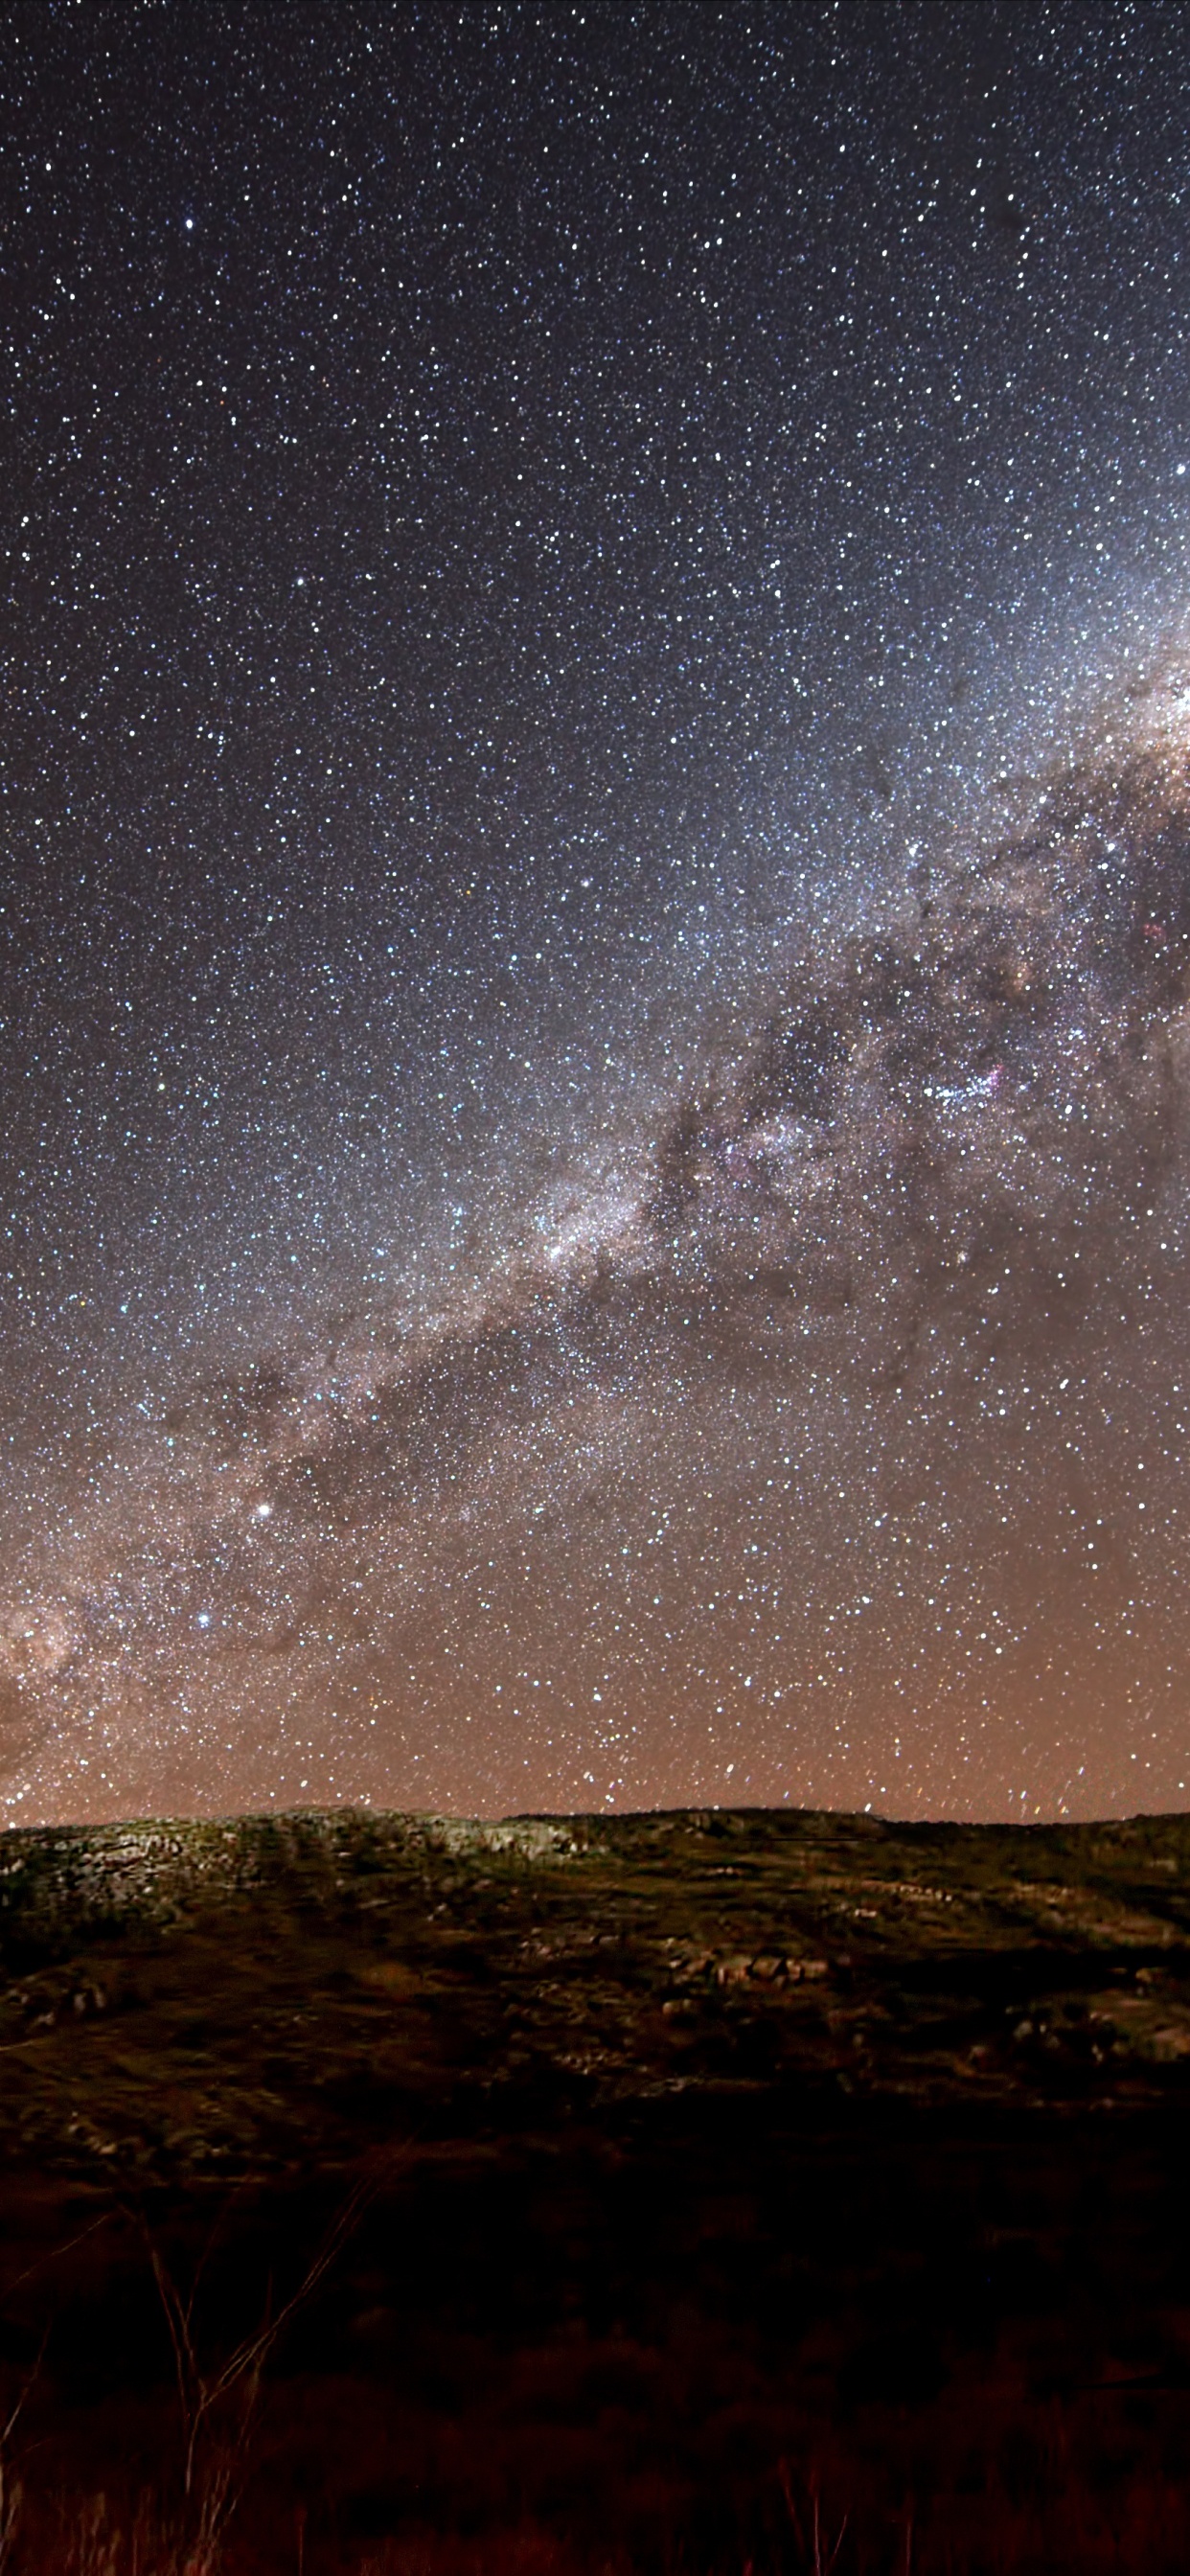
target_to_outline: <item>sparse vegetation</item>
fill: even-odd
[[[794,2576],[835,2559],[835,2576],[995,2576],[1007,2569],[1155,2576],[1190,2564],[1184,2417],[1190,2383],[1190,2229],[1182,2189],[1190,2038],[1190,1821],[1026,1830],[885,1826],[871,1819],[715,1814],[472,1825],[348,1814],[6,1837],[0,1869],[0,2421],[1,2576],[366,2576],[661,2576]]]

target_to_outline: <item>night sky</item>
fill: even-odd
[[[32,0],[0,26],[4,617],[0,623],[0,1814],[11,1822],[355,1801],[467,1811],[772,1802],[1028,1819],[1190,1805],[1190,1199],[1190,24],[1156,6],[217,6]]]

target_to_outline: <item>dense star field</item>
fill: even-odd
[[[1186,1646],[1190,1015],[1190,36],[1175,12],[994,7],[145,8],[16,6],[0,31],[6,444],[0,957],[0,1812],[14,1822],[344,1801],[465,1811],[784,1802],[1015,1819],[1190,1805]]]

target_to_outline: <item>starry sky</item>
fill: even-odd
[[[921,5],[233,6],[16,0],[0,27],[4,618],[0,623],[0,1817],[16,1822],[353,1801],[469,1812],[755,1802],[1026,1819],[1190,1805],[1190,1502],[1183,1471],[1190,1389],[1190,28],[1175,9]]]

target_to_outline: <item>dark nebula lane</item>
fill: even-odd
[[[551,1240],[428,1313],[403,1304],[337,1317],[319,1346],[183,1382],[108,1473],[41,1590],[17,1597],[3,1629],[15,1801],[51,1802],[65,1763],[93,1768],[127,1805],[166,1791],[186,1806],[217,1794],[263,1803],[277,1792],[478,1807],[714,1798],[1074,1809],[1104,1796],[1111,1763],[1128,1790],[1182,1793],[1178,1643],[1185,1546],[1181,1435],[1190,1075],[1190,691],[1167,671],[1118,738],[1050,781],[1010,833],[978,855],[940,854],[889,920],[792,969],[777,1005],[732,1057],[712,1059],[637,1148],[637,1187],[574,1204]]]
[[[1189,1805],[1190,712],[1183,268],[1190,40],[1174,18],[863,7],[576,18],[351,10],[340,18],[14,19],[8,32],[18,469],[5,504],[10,594],[0,1169],[0,1811],[9,1821],[351,1801],[471,1812],[766,1801],[1025,1819]]]

